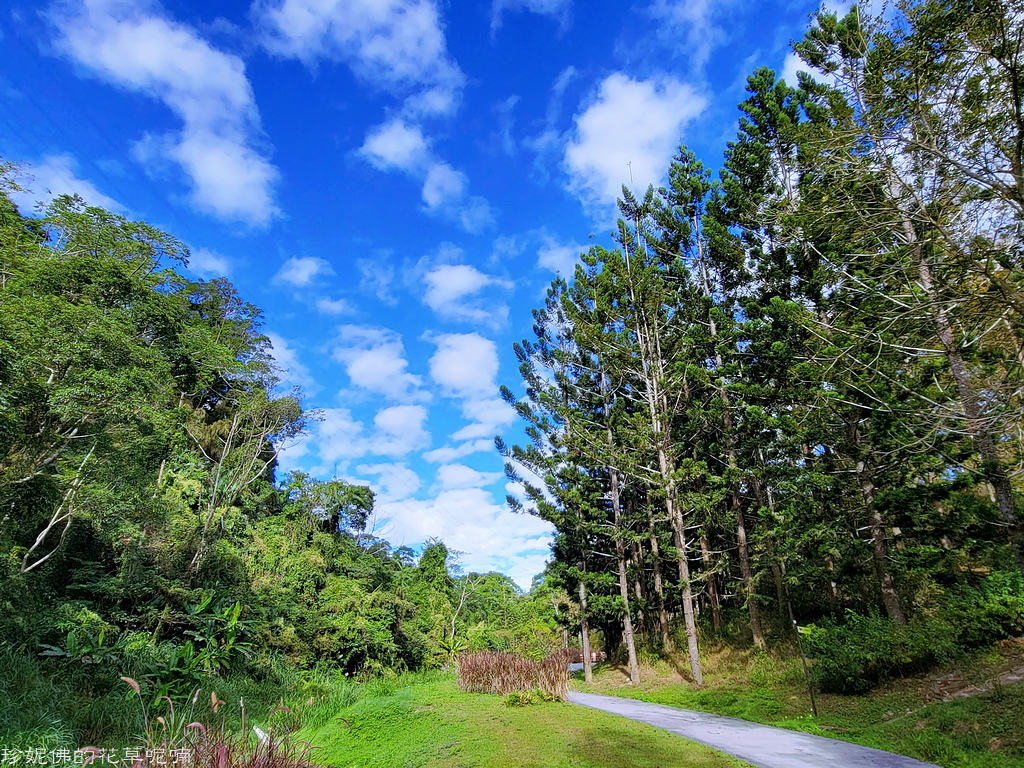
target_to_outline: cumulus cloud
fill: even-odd
[[[333,275],[334,271],[328,261],[318,257],[290,257],[282,266],[273,278],[273,282],[277,284],[288,284],[297,288],[304,288],[313,283],[318,277]]]
[[[446,446],[421,454],[425,460],[435,463],[447,463],[477,453],[486,453],[494,450],[494,444],[493,439],[477,439],[454,446]]]
[[[384,502],[408,497],[419,489],[421,484],[419,476],[404,463],[379,463],[358,465],[355,470],[362,475],[376,476],[378,480],[370,484],[375,493],[377,504]]]
[[[137,5],[129,0],[84,0],[63,5],[50,18],[60,31],[56,44],[61,51],[103,80],[162,101],[183,123],[179,132],[161,136],[149,136],[137,145],[137,157],[148,163],[159,158],[176,162],[191,180],[191,200],[196,207],[219,218],[255,225],[265,225],[277,212],[272,193],[279,174],[260,148],[262,135],[254,96],[241,58],[213,48],[192,28],[163,17],[151,3]]]
[[[377,413],[374,420],[376,432],[369,442],[367,449],[369,454],[396,457],[403,457],[414,451],[426,448],[430,443],[430,436],[424,427],[428,414],[427,409],[419,405],[397,405],[385,408]]]
[[[391,286],[394,280],[395,274],[393,267],[383,263],[378,259],[361,259],[356,262],[360,273],[360,290],[366,293],[372,293],[381,301],[386,304],[394,304],[398,301],[391,291]]]
[[[649,12],[658,23],[658,35],[681,55],[688,57],[691,68],[696,72],[701,71],[709,59],[711,51],[725,41],[726,35],[719,22],[724,18],[732,4],[731,0],[654,0],[649,7]]]
[[[445,489],[474,488],[481,488],[501,480],[504,476],[504,472],[484,472],[473,469],[463,464],[444,464],[437,469],[438,484]]]
[[[468,452],[476,452],[485,441],[489,450],[492,445],[486,438],[494,435],[499,428],[515,421],[515,411],[498,397],[496,379],[499,365],[496,344],[476,333],[465,334],[447,334],[431,339],[438,347],[429,363],[430,375],[446,395],[459,400],[462,414],[470,423],[453,434],[451,439],[456,442],[476,440],[476,447]],[[437,460],[449,460],[456,457],[446,453],[437,453]]]
[[[478,232],[492,225],[494,221],[494,213],[489,203],[482,197],[470,195],[468,191],[469,184],[466,175],[449,164],[436,158],[420,128],[399,118],[378,126],[370,131],[358,153],[379,170],[386,171],[398,170],[422,182],[421,193],[425,210],[429,213],[442,215],[458,223],[468,232]]]
[[[449,548],[463,552],[462,564],[468,571],[483,572],[494,570],[507,572],[523,589],[528,588],[532,577],[541,570],[550,554],[549,546],[553,530],[550,524],[534,516],[517,515],[496,504],[488,490],[467,487],[442,490],[435,498],[425,500],[409,499],[382,503],[376,506],[377,515],[387,524],[385,535],[394,543],[418,544],[434,537],[442,539]]]
[[[462,412],[465,417],[474,421],[456,432],[450,437],[455,441],[469,440],[477,438],[492,438],[500,427],[507,426],[515,421],[516,417],[515,410],[500,398],[470,398],[463,402]]]
[[[100,207],[118,213],[126,213],[127,209],[118,202],[99,191],[93,183],[77,176],[78,164],[72,156],[67,154],[45,156],[37,162],[28,163],[26,168],[22,168],[18,181],[23,190],[10,192],[10,197],[24,214],[28,214],[41,205],[48,205],[53,199],[62,195],[78,195],[90,206]]]
[[[300,59],[309,67],[324,58],[346,62],[359,78],[380,89],[393,92],[416,92],[406,107],[411,111],[445,113],[453,108],[465,77],[448,52],[439,8],[433,0],[259,0],[253,8],[264,30],[264,44],[272,52],[283,57]]]
[[[339,329],[338,345],[332,350],[332,357],[344,364],[352,385],[399,402],[429,401],[429,394],[422,389],[423,379],[407,371],[408,365],[402,340],[400,335],[388,329],[366,326],[346,325]]]
[[[188,263],[188,270],[199,276],[206,279],[231,275],[231,264],[227,257],[214,251],[204,248],[199,248],[191,252]]]
[[[433,380],[442,387],[447,394],[454,397],[475,398],[492,395],[496,392],[496,380],[499,364],[495,342],[476,333],[462,334],[444,334],[431,339],[437,348],[429,363],[430,374]]]
[[[315,475],[347,471],[351,461],[365,457],[378,456],[399,459],[429,447],[431,438],[425,427],[428,411],[420,405],[399,405],[383,408],[375,415],[372,426],[368,429],[364,422],[356,420],[348,408],[325,408],[320,410],[320,420],[314,424],[310,434],[283,452],[285,468],[291,469],[303,466]]]
[[[321,297],[316,300],[316,308],[319,313],[323,315],[338,315],[350,313],[354,310],[344,299],[332,299],[325,297]]]
[[[282,383],[292,386],[299,386],[306,390],[306,394],[315,394],[319,389],[308,368],[300,360],[297,352],[290,343],[278,334],[273,332],[265,332],[272,345],[272,355],[279,370],[279,375]]]
[[[311,435],[300,444],[303,454],[307,453],[310,447],[314,447],[321,464],[320,469],[328,469],[339,462],[346,467],[348,462],[367,453],[368,447],[363,433],[364,427],[363,422],[354,420],[349,409],[341,408],[323,408],[320,414],[321,419],[314,427]]]
[[[411,126],[401,119],[397,119],[377,127],[374,131],[369,134],[359,152],[363,156],[373,165],[380,170],[400,169],[409,172],[414,172],[426,162],[428,155],[428,144],[420,128],[416,125]]]
[[[552,236],[545,234],[541,237],[543,241],[538,251],[538,266],[556,273],[567,279],[572,277],[581,252],[586,252],[588,248],[573,241],[566,243],[560,243]]]
[[[510,282],[482,273],[473,266],[461,264],[441,264],[430,269],[423,277],[426,288],[423,298],[424,302],[441,317],[448,320],[461,321],[497,326],[507,321],[508,308],[506,304],[474,298],[484,289],[490,286],[498,286],[506,289],[512,287]]]
[[[569,188],[593,214],[608,211],[621,193],[622,184],[629,184],[631,171],[635,188],[641,191],[661,180],[678,145],[683,128],[703,111],[708,101],[691,86],[670,77],[647,80],[635,80],[622,73],[614,73],[601,82],[594,100],[575,119],[575,134],[565,149],[563,165],[569,177]]]
[[[434,210],[448,203],[459,200],[464,194],[467,182],[465,175],[443,162],[437,162],[432,164],[427,172],[424,182],[422,192],[423,200],[429,210]]]
[[[551,16],[557,19],[563,27],[567,24],[572,3],[572,0],[492,0],[491,27],[492,33],[501,27],[504,13],[508,11],[517,11],[521,10],[528,11],[538,14]]]

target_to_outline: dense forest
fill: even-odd
[[[791,647],[799,624],[820,685],[832,691],[861,692],[889,675],[920,669],[1024,630],[1024,537],[1019,508],[1024,440],[1024,5],[983,2],[910,2],[875,19],[856,6],[845,18],[822,12],[796,48],[806,68],[796,88],[764,68],[750,76],[736,139],[729,143],[717,177],[686,147],[670,163],[667,186],[636,195],[624,187],[614,249],[594,245],[569,279],[556,278],[534,316],[533,335],[515,346],[525,395],[502,388],[526,424],[524,445],[496,444],[522,494],[508,497],[514,511],[542,516],[556,527],[552,561],[526,594],[504,575],[466,573],[440,540],[415,553],[365,532],[375,499],[368,488],[277,471],[278,452],[317,418],[296,391],[282,392],[258,309],[243,300],[228,281],[183,278],[185,244],[152,227],[63,196],[32,216],[10,202],[14,168],[3,167],[0,212],[0,731],[13,744],[71,745],[107,738],[126,718],[124,676],[139,681],[148,703],[214,684],[272,704],[287,692],[316,690],[318,676],[378,677],[444,666],[464,650],[506,650],[537,658],[562,647],[599,643],[637,679],[642,656],[680,654],[694,683],[703,682],[701,648],[711,638],[759,649]]]
[[[318,415],[303,409],[298,391],[280,393],[259,310],[241,299],[227,280],[191,282],[175,271],[188,257],[186,246],[161,231],[64,196],[37,217],[25,218],[3,193],[0,205],[0,544],[4,552],[0,597],[0,731],[16,747],[18,732],[64,746],[98,738],[119,726],[122,675],[142,681],[148,699],[185,697],[211,677],[266,681],[269,701],[276,700],[303,670],[361,677],[441,666],[463,646],[512,650],[538,657],[564,641],[555,620],[564,600],[542,584],[527,596],[504,574],[464,574],[443,542],[430,542],[418,555],[364,532],[374,501],[369,488],[275,472],[278,451]]]
[[[624,187],[613,251],[594,245],[569,280],[555,279],[534,318],[533,336],[515,345],[526,396],[503,391],[527,424],[528,444],[498,447],[508,458],[507,475],[526,490],[511,507],[540,515],[558,528],[550,574],[581,607],[579,628],[600,627],[609,646],[622,645],[634,680],[641,651],[665,652],[680,642],[693,681],[702,682],[701,642],[716,635],[764,647],[794,641],[794,625],[802,625],[820,684],[837,691],[864,691],[886,675],[923,668],[1024,629],[1024,538],[1018,502],[1024,457],[1022,430],[1024,179],[1024,6],[1016,2],[914,2],[875,18],[856,5],[844,19],[822,11],[796,49],[804,68],[796,88],[762,68],[749,78],[736,139],[728,144],[717,179],[683,146],[671,163],[668,186],[637,196]]]

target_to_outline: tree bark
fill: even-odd
[[[649,536],[651,544],[652,561],[655,591],[658,599],[659,617],[659,624],[663,649],[667,652],[673,652],[673,645],[669,631],[660,564],[660,553],[653,515],[649,510],[648,516],[649,528]]]
[[[933,322],[951,369],[966,419],[966,426],[973,439],[981,461],[981,471],[995,491],[996,501],[1003,523],[1007,528],[1010,548],[1021,574],[1024,575],[1024,534],[1017,521],[1014,494],[1006,468],[998,453],[994,437],[985,422],[969,369],[956,343],[951,324],[939,300],[932,278],[930,269],[910,220],[904,220],[903,226],[922,287],[928,297]]]
[[[620,594],[623,601],[623,617],[624,637],[627,647],[629,662],[631,683],[635,684],[639,683],[639,674],[632,623],[630,613],[628,581],[626,567],[625,545],[623,539],[618,473],[616,467],[609,465],[608,469],[610,477],[610,492],[614,525],[614,536],[618,565]],[[614,450],[614,437],[611,424],[611,412],[604,370],[600,369],[599,373],[604,412],[606,423],[606,431],[609,449]]]
[[[707,592],[712,614],[713,630],[716,635],[720,634],[722,622],[719,597],[718,593],[716,575],[712,566],[709,543],[706,536],[702,535],[700,539],[702,558],[706,573],[705,580]]]
[[[897,624],[905,625],[907,621],[893,580],[889,563],[890,558],[883,520],[874,503],[875,497],[875,486],[870,472],[866,470],[865,462],[861,461],[857,466],[858,480],[865,509],[869,522],[873,548],[873,558],[876,574],[880,587],[883,603],[890,619]]]
[[[589,638],[589,624],[587,616],[587,604],[585,584],[582,577],[579,582],[580,615],[581,629],[581,634],[585,680],[588,683],[593,683],[593,678],[591,650]]]

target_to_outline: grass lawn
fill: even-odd
[[[318,747],[311,757],[318,763],[337,768],[356,766],[387,766],[391,768],[430,766],[522,768],[529,766],[655,767],[736,768],[746,763],[647,725],[565,703],[544,703],[521,707],[506,707],[502,696],[461,693],[453,677],[432,676],[393,690],[377,690],[378,695],[364,695],[353,705],[342,710],[326,725],[297,734]]]
[[[957,668],[942,669],[931,675],[895,681],[863,696],[817,695],[819,716],[813,718],[799,658],[784,658],[725,648],[706,652],[705,688],[697,690],[671,665],[661,663],[641,669],[641,684],[631,687],[624,669],[605,664],[596,668],[594,685],[583,684],[581,673],[573,679],[573,689],[622,696],[691,709],[706,711],[844,740],[891,751],[950,768],[1024,768],[1024,683],[1005,686],[992,692],[955,701],[927,703],[937,679],[953,673],[967,683],[980,680],[1021,653],[1021,643],[1005,643],[999,650],[980,655]]]

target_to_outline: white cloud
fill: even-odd
[[[396,401],[405,402],[424,401],[429,399],[429,393],[422,390],[422,378],[407,371],[408,365],[401,336],[391,330],[366,326],[345,325],[339,329],[339,345],[331,352],[334,358],[345,365],[346,371],[353,385]]]
[[[330,299],[326,297],[321,297],[316,300],[316,308],[319,313],[325,315],[338,315],[350,313],[353,311],[349,303],[342,299]]]
[[[390,288],[395,276],[394,268],[377,260],[361,259],[356,262],[361,275],[360,282],[360,291],[372,293],[381,301],[386,304],[394,304],[398,301],[391,292]]]
[[[410,499],[379,504],[376,508],[377,515],[388,523],[385,534],[393,543],[417,544],[434,537],[441,538],[449,548],[463,552],[462,564],[468,571],[483,572],[494,570],[506,572],[524,588],[528,588],[531,578],[542,569],[548,556],[553,527],[535,516],[511,514],[504,506],[497,505],[489,492],[479,488],[454,488],[444,490],[433,499],[425,500]]]
[[[318,257],[290,257],[282,266],[274,277],[273,282],[277,284],[286,283],[298,288],[309,286],[318,276],[334,275],[334,270],[326,260]]]
[[[465,334],[449,334],[430,339],[439,347],[429,362],[431,376],[447,395],[461,400],[461,413],[471,423],[452,434],[451,439],[456,442],[476,440],[469,452],[476,452],[484,444],[487,451],[492,444],[487,438],[494,435],[498,428],[512,423],[515,419],[515,411],[498,397],[496,379],[499,365],[496,346],[494,342],[475,333]],[[449,461],[458,456],[448,453],[436,453],[429,460]]]
[[[200,248],[191,252],[188,264],[188,269],[195,274],[203,278],[211,278],[228,276],[231,272],[231,265],[227,257],[205,248]]]
[[[659,36],[679,52],[689,58],[691,68],[695,71],[700,71],[706,64],[712,50],[725,41],[725,33],[717,23],[717,19],[730,4],[730,0],[653,0],[648,12],[657,20]]]
[[[297,351],[281,336],[273,332],[265,332],[271,343],[273,357],[280,370],[279,373],[282,383],[294,386],[299,386],[307,390],[307,394],[312,394],[320,389],[307,368],[300,360]]]
[[[137,155],[146,162],[157,156],[176,162],[191,179],[194,206],[219,218],[263,226],[277,213],[271,194],[279,173],[256,147],[262,136],[254,96],[241,59],[213,48],[192,28],[157,15],[151,4],[139,6],[128,0],[85,0],[60,7],[79,11],[54,14],[52,18],[61,33],[56,45],[74,60],[104,80],[162,101],[184,123],[180,133],[148,138],[139,145]]]
[[[433,0],[258,0],[253,9],[266,31],[264,43],[275,54],[302,60],[308,67],[323,58],[345,61],[359,77],[380,89],[395,91],[419,90],[421,94],[408,106],[412,110],[446,112],[453,107],[464,80],[463,74],[448,53],[439,9]]]
[[[456,209],[458,221],[464,230],[470,233],[478,233],[492,226],[495,220],[494,210],[484,197],[472,196]]]
[[[410,126],[399,118],[380,126],[368,135],[359,151],[372,165],[380,170],[387,170],[395,168],[410,172],[417,170],[426,162],[428,154],[428,145],[419,126]]]
[[[462,334],[446,334],[430,339],[438,348],[429,361],[430,376],[451,396],[472,399],[493,395],[497,389],[495,382],[499,365],[496,346],[494,342],[476,333]]]
[[[380,463],[371,465],[365,464],[356,466],[356,471],[363,475],[374,475],[379,477],[377,483],[383,488],[374,487],[376,484],[371,484],[376,495],[376,503],[406,498],[417,491],[421,484],[419,476],[404,463]]]
[[[475,453],[486,453],[494,450],[494,444],[493,439],[478,439],[455,446],[446,446],[421,454],[425,460],[436,463],[447,463]]]
[[[378,126],[369,133],[358,153],[376,168],[383,171],[399,170],[414,178],[422,180],[421,194],[427,213],[442,215],[458,223],[467,231],[474,234],[494,224],[494,213],[489,203],[482,197],[468,194],[468,179],[464,173],[452,167],[449,163],[436,159],[430,149],[429,143],[418,126],[411,126],[403,120],[399,119]]]
[[[548,15],[556,18],[564,26],[567,22],[573,0],[493,0],[491,24],[492,33],[502,26],[503,14],[507,11],[524,10],[543,15]]]
[[[504,477],[504,472],[482,472],[471,468],[463,464],[444,464],[437,469],[438,482],[443,489],[481,488],[496,482]]]
[[[430,166],[425,178],[422,191],[423,200],[429,209],[434,210],[445,204],[457,201],[463,196],[467,182],[464,174],[455,170],[447,163],[437,162]]]
[[[509,309],[506,304],[490,301],[485,304],[482,300],[469,301],[488,286],[512,287],[510,282],[484,274],[471,265],[441,264],[430,269],[424,276],[426,287],[423,299],[426,304],[444,319],[486,324],[495,327],[506,321]]]
[[[321,409],[319,422],[315,423],[310,434],[293,446],[284,451],[285,465],[289,470],[303,465],[314,474],[334,473],[336,467],[342,473],[346,472],[351,461],[366,456],[382,456],[400,458],[429,446],[431,437],[424,427],[428,409],[417,405],[400,405],[381,409],[374,418],[372,430],[367,431],[363,422],[354,419],[350,410],[345,408],[329,408]]]
[[[321,421],[316,424],[308,440],[315,447],[323,469],[328,469],[336,463],[344,463],[367,454],[368,447],[363,432],[364,424],[353,419],[350,410],[343,408],[321,408]]]
[[[427,416],[427,409],[419,405],[397,405],[382,409],[375,417],[374,422],[377,432],[369,443],[368,450],[369,454],[397,457],[405,456],[414,451],[429,447],[431,437],[424,427]]]
[[[462,412],[465,417],[474,421],[452,434],[451,439],[457,442],[477,438],[493,437],[500,427],[507,426],[514,422],[516,418],[516,411],[499,397],[491,398],[471,398],[464,401],[462,407]]]
[[[11,198],[24,214],[30,214],[39,205],[48,205],[53,199],[62,195],[79,195],[87,205],[103,208],[116,213],[126,213],[127,209],[118,202],[99,191],[91,181],[77,177],[77,163],[72,156],[66,154],[45,156],[36,163],[29,163],[21,169],[18,180],[19,185],[23,187],[23,191],[13,191],[9,193]]]
[[[569,176],[569,189],[594,213],[608,211],[621,193],[621,185],[629,184],[631,171],[635,189],[642,191],[650,184],[657,184],[665,175],[671,158],[679,143],[683,127],[702,112],[708,101],[690,86],[670,77],[639,81],[615,72],[601,83],[595,98],[575,119],[575,135],[565,149],[564,167]]]
[[[546,233],[543,237],[543,242],[538,251],[538,266],[556,273],[567,279],[571,278],[575,271],[575,265],[580,261],[579,257],[581,252],[586,252],[588,248],[573,241],[563,244],[559,243],[556,239]]]

